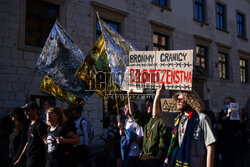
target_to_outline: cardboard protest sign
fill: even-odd
[[[230,107],[232,110],[230,118],[230,120],[240,120],[239,114],[238,110],[239,112],[239,107],[238,103],[230,103]]]
[[[161,101],[161,111],[166,112],[176,112],[177,110],[177,104],[175,100],[176,99],[168,98],[162,98]]]
[[[164,84],[166,89],[171,90],[182,90],[191,91],[192,89],[193,60],[193,50],[175,50],[171,51],[136,51],[130,52],[129,57],[129,87],[137,87],[137,89],[142,88],[149,88],[151,89],[160,87],[161,84]]]

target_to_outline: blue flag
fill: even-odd
[[[110,26],[98,17],[102,33],[104,37],[104,42],[106,46],[107,56],[109,64],[109,67],[112,73],[112,78],[114,82],[120,86],[124,78],[120,78],[119,75],[115,75],[120,72],[121,72],[125,73],[126,67],[130,64],[128,63],[129,59],[128,57],[130,51],[137,51],[138,49],[131,43],[124,38]]]
[[[49,35],[41,53],[36,65],[37,67],[43,75],[46,75],[52,79],[56,85],[58,85],[61,89],[71,93],[73,95],[81,99],[86,100],[93,92],[89,91],[88,87],[82,80],[78,78],[75,74],[81,63],[85,57],[81,50],[75,45],[64,28],[60,24],[58,21],[56,21]]]

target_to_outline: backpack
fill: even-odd
[[[89,120],[83,117],[82,117],[80,121],[80,126],[79,127],[83,133],[82,121],[86,121],[87,130],[88,136],[89,145],[92,145],[93,140],[94,136],[94,131],[92,126]]]

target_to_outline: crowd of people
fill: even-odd
[[[177,103],[177,108],[180,112],[174,121],[174,126],[164,123],[163,116],[160,105],[160,99],[165,87],[163,86],[156,90],[155,99],[146,99],[145,104],[146,112],[139,111],[136,106],[131,97],[133,90],[128,91],[128,100],[124,107],[124,113],[118,117],[113,112],[109,116],[109,125],[106,140],[113,153],[114,164],[109,164],[106,166],[129,167],[173,167],[178,166],[189,167],[201,167],[205,166],[210,167],[244,167],[248,166],[248,147],[249,131],[248,127],[250,114],[244,109],[239,112],[240,120],[231,120],[230,118],[232,111],[230,104],[236,101],[230,97],[225,97],[224,102],[224,108],[217,116],[213,112],[205,109],[202,101],[195,92],[176,92],[173,96]],[[42,112],[40,114],[38,105],[34,102],[29,102],[24,106],[15,108],[8,111],[9,118],[12,122],[8,122],[8,119],[2,119],[0,123],[0,166],[33,167],[67,167],[71,166],[76,167],[87,167],[92,165],[89,162],[89,156],[93,134],[89,120],[82,115],[83,107],[78,105],[71,106],[65,110],[61,107],[56,107],[54,103],[46,103]],[[105,166],[105,162],[99,161],[96,166]]]

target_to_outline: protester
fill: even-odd
[[[115,112],[111,112],[109,115],[109,124],[108,128],[106,142],[107,140],[107,144],[110,148],[109,149],[110,153],[114,155],[115,163],[114,165],[117,167],[121,167],[122,165],[121,149],[120,140],[121,138],[119,134],[119,129],[117,120],[117,118],[119,122],[118,116],[116,116]]]
[[[208,116],[211,122],[212,126],[211,126],[214,133],[216,132],[216,130],[217,122],[216,117],[213,111],[205,109],[205,110],[202,112]]]
[[[175,126],[172,134],[172,138],[169,147],[167,156],[164,162],[164,166],[170,165],[170,167],[179,166],[204,167],[204,166],[208,167],[212,167],[214,162],[214,148],[215,138],[212,131],[212,127],[210,119],[205,114],[201,113],[203,106],[201,101],[198,96],[193,92],[177,92],[174,96],[177,102],[177,109],[182,112],[177,116],[176,121],[174,125]]]
[[[119,126],[118,128],[116,116],[114,113],[110,113],[109,116],[109,124],[107,130],[108,128],[107,135],[107,140],[112,141],[116,141],[114,140],[120,139],[119,130]]]
[[[0,118],[0,151],[1,149],[0,154],[0,162],[1,166],[6,167],[4,166],[8,167],[6,166],[11,166],[11,164],[9,160],[8,153],[8,144],[6,143],[5,136],[6,136],[3,126],[4,128],[3,123],[4,123],[2,118],[1,120]]]
[[[13,110],[13,111],[8,113],[12,120],[15,124],[13,131],[11,134],[9,138],[9,153],[10,161],[11,161],[13,165],[15,161],[16,162],[20,155],[27,141],[27,132],[29,123],[24,114],[24,110],[19,107],[18,107]],[[24,156],[21,161],[18,165],[20,167],[25,167],[26,165],[26,157]]]
[[[154,99],[150,98],[147,98],[145,102],[145,107],[146,111],[150,116],[151,117],[152,116],[152,112]]]
[[[133,120],[139,125],[143,127],[144,127],[144,131],[143,146],[140,158],[139,166],[144,167],[149,167],[153,166],[158,167],[156,166],[161,166],[161,160],[163,157],[164,152],[169,141],[171,135],[170,131],[172,130],[169,128],[164,126],[163,121],[160,114],[152,111],[153,110],[155,110],[155,105],[159,100],[159,90],[157,90],[156,96],[154,101],[153,108],[152,109],[152,105],[148,105],[147,108],[147,112],[152,114],[151,115],[142,113],[136,110],[134,110],[130,96],[132,92],[132,90],[131,89],[128,93],[129,98],[128,99],[129,106],[129,110],[131,113]]]
[[[76,133],[78,137],[79,135],[80,141],[80,143],[76,145],[74,145],[73,156],[73,163],[75,163],[75,166],[81,167],[87,165],[89,156],[89,150],[88,146],[89,140],[87,127],[87,123],[86,119],[82,116],[82,109],[83,109],[81,105],[76,105],[78,106],[72,106],[71,109],[72,113],[72,117],[74,121],[76,129]]]
[[[70,108],[67,109],[63,111],[66,118],[66,121],[64,121],[64,125],[68,128],[75,133],[76,133],[76,129],[74,121],[72,117],[72,112]]]
[[[240,120],[230,120],[232,110],[230,107],[230,103],[235,103],[235,100],[231,97],[225,97],[224,102],[224,109],[220,112],[218,120],[218,139],[220,154],[220,158],[222,161],[222,167],[233,167],[238,166],[240,157],[240,148],[242,148],[242,144],[243,132],[241,129],[241,125]]]
[[[55,107],[51,107],[47,109],[47,119],[49,127],[48,126],[47,135],[47,140],[46,138],[45,143],[48,147],[47,152],[47,167],[70,167],[71,165],[70,157],[69,152],[72,148],[68,145],[71,144],[78,144],[80,141],[79,137],[75,134],[69,129],[63,125],[63,117],[59,108]]]
[[[124,122],[122,121],[121,121],[120,127],[121,143],[121,150],[123,163],[123,167],[136,167],[138,166],[139,154],[141,151],[140,146],[142,142],[143,138],[143,131],[142,127],[136,124],[132,119],[131,112],[129,112],[129,107],[127,103],[124,107],[124,112],[127,117]],[[134,105],[134,104],[135,103],[131,104]]]
[[[31,102],[22,107],[25,111],[25,113],[27,117],[31,122],[28,129],[27,136],[27,142],[24,147],[22,152],[19,157],[14,164],[16,166],[21,162],[24,155],[25,152],[26,154],[26,166],[29,167],[44,167],[45,163],[45,152],[46,154],[45,146],[43,140],[47,139],[46,138],[47,130],[47,125],[40,119],[39,118],[38,110],[38,106],[35,102]]]

